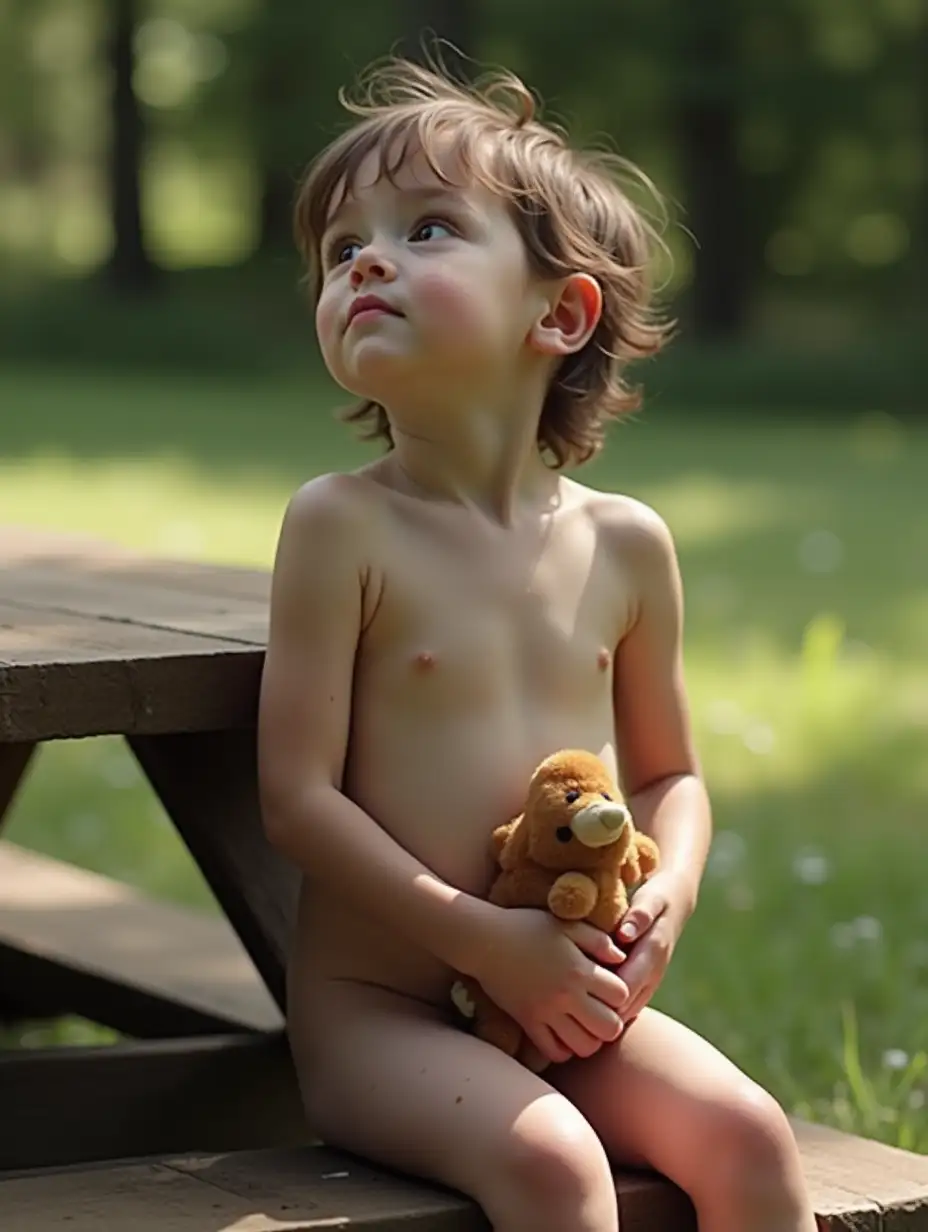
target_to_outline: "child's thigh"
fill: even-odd
[[[692,1193],[729,1164],[741,1166],[750,1152],[767,1167],[781,1155],[786,1166],[794,1165],[795,1144],[787,1118],[774,1099],[707,1041],[680,1023],[651,1008],[645,1009],[617,1044],[601,1050],[591,1058],[574,1060],[549,1072],[552,1082],[576,1105],[598,1133],[613,1163],[652,1167]]]
[[[567,1185],[575,1165],[589,1171],[601,1157],[603,1174],[609,1174],[605,1152],[582,1114],[547,1083],[498,1050],[461,1031],[431,1007],[386,990],[342,982],[328,987],[312,1007],[291,1021],[290,1038],[311,1129],[326,1142],[415,1175],[435,1179],[488,1204],[501,1189],[518,1190],[559,1172]]]

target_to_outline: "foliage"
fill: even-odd
[[[467,5],[471,52],[481,62],[505,62],[524,74],[581,137],[609,140],[642,164],[675,205],[670,240],[676,258],[671,288],[692,336],[712,324],[692,313],[692,271],[702,248],[702,277],[744,280],[744,329],[755,338],[853,346],[876,326],[912,331],[925,314],[920,288],[926,248],[923,55],[928,24],[921,0],[792,0],[772,6],[760,0],[718,0],[697,8],[674,0],[578,0],[568,8],[535,0],[501,0],[492,6]],[[296,177],[338,122],[336,91],[362,64],[447,22],[447,0],[352,1],[349,8],[279,0],[140,0],[134,81],[149,126],[140,165],[146,234],[155,259],[170,268],[237,263],[256,255],[275,263],[288,243],[287,211]],[[112,0],[0,0],[0,252],[20,277],[86,275],[101,267],[112,243],[104,180],[107,133],[107,67],[102,50]],[[730,140],[710,141],[704,130],[707,114],[730,128]],[[732,216],[728,235],[712,233],[712,203]],[[726,243],[739,248],[732,268],[722,274]]]

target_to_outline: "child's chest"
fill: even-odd
[[[381,690],[439,714],[444,708],[525,703],[566,708],[587,705],[611,692],[614,651],[629,621],[633,603],[630,581],[615,560],[610,560],[592,524],[582,517],[563,518],[538,536],[471,534],[452,523],[422,526],[406,523],[388,538],[376,607],[362,642],[360,664]]]

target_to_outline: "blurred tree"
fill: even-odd
[[[254,133],[262,186],[261,197],[260,254],[279,253],[291,249],[291,208],[298,177],[307,161],[327,140],[340,117],[337,93],[365,63],[383,54],[402,37],[402,14],[396,14],[377,0],[353,0],[349,12],[332,6],[311,6],[303,0],[266,0],[257,7],[253,21],[236,41],[236,53],[249,64],[253,108],[249,120]]]
[[[442,60],[448,68],[457,73],[462,70],[462,58],[474,57],[478,34],[477,0],[406,0],[406,29],[398,48],[402,53],[413,59],[422,59],[422,53],[437,40],[441,42],[440,52]]]
[[[713,6],[687,6],[679,13],[675,29],[677,43],[672,72],[676,84],[676,122],[683,187],[689,226],[697,242],[691,301],[694,335],[709,339],[731,337],[741,333],[746,321],[753,272],[746,247],[744,174],[737,147],[739,68],[736,51],[740,0],[716,0]]]
[[[134,41],[139,19],[139,0],[109,0],[108,65],[110,81],[110,106],[111,130],[108,154],[108,191],[114,245],[105,272],[109,282],[118,292],[136,294],[150,292],[155,283],[156,269],[145,244],[141,205],[141,170],[145,140],[145,118],[133,86]]]

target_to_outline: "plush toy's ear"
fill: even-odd
[[[506,832],[504,840],[498,850],[498,860],[501,868],[505,871],[512,871],[525,862],[528,856],[528,824],[522,813],[506,826],[499,829]]]

